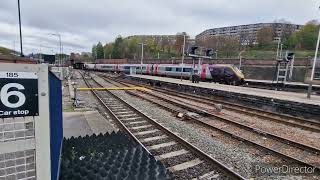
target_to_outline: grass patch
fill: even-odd
[[[242,55],[243,58],[252,59],[275,59],[276,57],[276,51],[266,50],[247,50],[249,51],[245,51]],[[311,51],[293,50],[289,52],[294,52],[296,58],[309,58],[314,56],[314,51]],[[283,52],[285,52],[284,50]]]

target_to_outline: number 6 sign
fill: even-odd
[[[38,78],[35,73],[27,72],[0,72],[0,118],[16,117],[27,116],[37,116],[39,111],[38,108]]]

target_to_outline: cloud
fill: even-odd
[[[160,1],[156,0],[120,0],[116,1],[96,0],[57,0],[53,1],[35,0],[31,0],[25,1],[21,0],[21,9],[24,41],[27,53],[40,49],[39,44],[43,44],[44,48],[43,51],[48,52],[56,51],[57,43],[57,37],[47,35],[50,33],[61,33],[66,52],[72,52],[91,51],[91,46],[98,41],[104,42],[102,43],[113,41],[117,35],[126,36],[136,34],[173,34],[184,31],[193,37],[206,29],[215,27],[244,24],[263,22],[271,22],[277,19],[285,19],[293,23],[302,24],[312,19],[316,19],[319,15],[318,9],[319,3],[315,0],[284,0],[280,1],[276,0],[184,0],[164,0]],[[17,7],[17,2],[12,0],[1,0],[0,5],[0,46],[13,47],[13,40],[17,45],[19,39]]]

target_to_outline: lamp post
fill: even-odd
[[[18,11],[19,21],[19,25],[20,39],[20,52],[21,50],[20,55],[22,57],[24,57],[23,52],[22,37],[21,23],[21,19],[20,6],[20,0],[18,0]]]
[[[59,49],[60,53],[59,58],[60,56],[59,65],[60,67],[62,63],[62,52],[63,54],[62,50],[61,35],[58,33],[53,33],[49,35],[57,36],[59,39]]]
[[[142,53],[141,51],[141,57],[140,68],[141,76],[142,74],[142,69],[144,54],[144,48],[145,44],[143,42],[138,44],[141,45],[142,48],[141,49]]]
[[[184,63],[185,51],[186,35],[185,34],[183,35],[184,39],[183,43],[182,56],[181,71],[181,82],[182,80],[183,66]]]
[[[318,37],[317,41],[315,53],[313,64],[311,75],[308,88],[307,98],[310,99],[311,95],[312,87],[312,83],[314,76],[315,69],[317,58],[319,46],[320,38],[320,27],[319,29]]]
[[[246,51],[244,50],[242,50],[239,54],[239,70],[241,70],[242,62],[242,53]]]

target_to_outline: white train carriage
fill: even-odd
[[[200,67],[196,64],[194,68],[192,65],[185,64],[185,65],[161,64],[85,64],[86,69],[93,70],[101,71],[114,72],[129,74],[129,73],[150,75],[171,77],[180,78],[181,76],[185,79],[190,78],[191,74],[199,74],[201,81],[211,81],[223,83],[228,84],[242,84],[244,81],[244,76],[242,72],[238,68],[233,65],[225,64],[213,64],[215,65],[204,64],[200,65]]]

